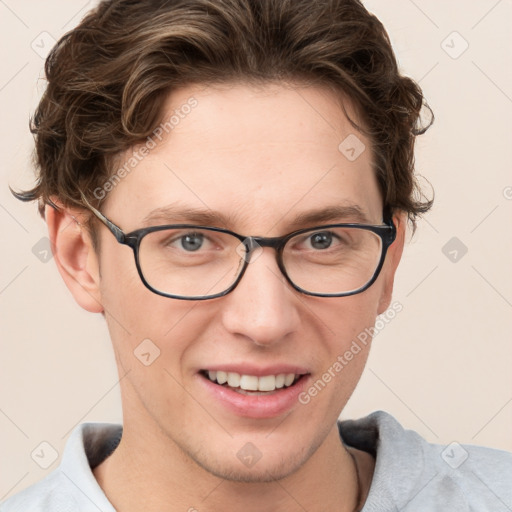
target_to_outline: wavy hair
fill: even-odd
[[[21,200],[39,200],[40,212],[54,195],[67,206],[83,206],[80,190],[84,191],[90,203],[100,205],[91,192],[112,176],[116,156],[150,136],[161,120],[163,103],[171,91],[192,83],[208,84],[238,82],[261,84],[278,81],[301,81],[330,87],[352,101],[360,115],[362,126],[349,119],[354,126],[369,137],[372,144],[374,167],[386,209],[405,211],[415,230],[417,216],[429,210],[433,201],[425,198],[415,177],[414,162],[414,139],[431,125],[433,116],[417,83],[400,73],[389,38],[381,22],[356,0],[105,0],[89,13],[77,27],[62,37],[49,54],[45,66],[47,86],[30,124],[35,141],[34,161],[38,180],[32,189],[14,193]],[[426,123],[422,121],[424,108],[428,114]]]

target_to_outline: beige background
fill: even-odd
[[[434,127],[418,141],[417,168],[432,184],[436,192],[435,207],[419,225],[418,231],[407,246],[396,282],[395,298],[404,309],[378,336],[360,385],[342,416],[357,417],[382,408],[431,441],[446,444],[455,441],[512,450],[512,316],[512,227],[512,151],[512,81],[510,60],[512,1],[374,0],[364,2],[386,25],[404,72],[419,81],[437,116]],[[88,314],[76,305],[57,274],[53,259],[43,263],[45,227],[33,204],[21,204],[11,197],[6,184],[18,187],[31,184],[29,114],[36,106],[41,89],[43,58],[50,41],[74,26],[94,3],[77,0],[28,1],[0,0],[1,39],[0,100],[0,151],[1,157],[0,218],[2,237],[0,285],[1,330],[0,387],[0,499],[26,487],[56,467],[58,460],[44,470],[30,456],[41,452],[40,442],[48,442],[60,455],[71,428],[83,421],[121,422],[119,389],[107,332],[101,316]],[[443,253],[443,247],[454,236],[469,249],[454,263]],[[43,444],[46,460],[51,463],[51,449]]]

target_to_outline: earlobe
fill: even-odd
[[[389,248],[386,256],[386,260],[383,272],[384,281],[378,307],[377,314],[379,315],[385,312],[390,306],[392,298],[395,273],[402,256],[405,241],[406,221],[406,214],[402,213],[393,217],[394,222],[397,229],[396,239]]]
[[[98,258],[93,247],[89,232],[80,223],[78,219],[79,213],[69,209],[56,202],[57,208],[47,205],[45,209],[45,215],[55,260],[59,271],[66,285],[79,305],[87,311],[98,313],[103,312],[101,300]]]

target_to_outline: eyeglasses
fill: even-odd
[[[396,239],[396,229],[390,215],[385,215],[384,225],[368,225],[352,223],[332,224],[298,230],[281,237],[246,237],[222,228],[182,224],[154,226],[125,233],[116,225],[90,204],[83,195],[83,200],[92,213],[104,224],[120,243],[132,248],[138,273],[145,286],[154,293],[170,298],[186,300],[204,300],[220,297],[229,293],[238,285],[251,260],[257,257],[264,247],[275,248],[278,266],[288,282],[294,289],[308,295],[322,297],[343,297],[363,292],[375,282],[382,268],[388,248]]]

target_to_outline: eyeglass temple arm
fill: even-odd
[[[84,203],[91,212],[109,229],[116,238],[119,243],[124,243],[126,239],[125,233],[118,226],[112,222],[107,218],[98,210],[93,206],[90,203],[85,196],[81,190],[80,192],[81,196]]]
[[[393,220],[393,209],[389,205],[384,208],[383,215],[383,223],[390,227],[391,229],[387,236],[388,244],[390,245],[394,242],[397,233],[396,226]]]

